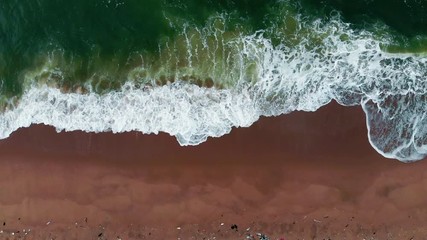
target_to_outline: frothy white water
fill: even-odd
[[[266,108],[262,108],[263,115],[276,115],[290,112],[295,110],[314,111],[328,103],[333,99],[343,105],[362,105],[367,117],[368,138],[372,146],[385,157],[408,161],[420,160],[427,155],[427,58],[408,54],[390,54],[383,51],[380,46],[384,44],[389,44],[387,39],[383,41],[376,40],[374,36],[368,32],[355,32],[351,30],[342,22],[336,20],[324,25],[319,21],[314,22],[312,27],[318,35],[325,34],[327,35],[318,46],[311,46],[304,41],[296,47],[290,48],[285,45],[274,48],[266,38],[248,38],[245,46],[250,48],[243,52],[257,58],[260,81],[255,85],[259,90],[257,98],[267,100]],[[344,34],[348,40],[341,40]],[[257,41],[258,45],[252,43]]]
[[[334,99],[343,105],[362,105],[367,117],[370,144],[383,156],[408,161],[422,159],[427,153],[427,122],[426,118],[427,64],[426,58],[406,55],[394,55],[383,52],[379,45],[384,44],[368,32],[355,32],[342,22],[337,19],[324,23],[320,21],[300,23],[299,28],[302,35],[306,29],[310,29],[310,35],[305,32],[304,38],[295,45],[289,45],[285,38],[282,45],[274,46],[262,31],[249,36],[242,36],[226,43],[238,49],[233,55],[233,64],[241,70],[241,76],[232,88],[224,90],[212,88],[204,88],[180,81],[162,86],[137,88],[131,83],[126,84],[121,90],[101,95],[94,93],[83,94],[71,93],[62,93],[57,89],[41,85],[32,86],[25,92],[16,108],[5,112],[0,117],[0,137],[5,138],[18,128],[28,126],[33,123],[42,123],[54,126],[60,131],[80,130],[93,132],[114,131],[112,132],[139,131],[145,133],[166,132],[176,137],[181,145],[196,145],[206,140],[208,136],[217,137],[229,133],[232,127],[248,127],[262,115],[268,116],[284,114],[297,110],[314,111]],[[247,81],[244,77],[249,67],[255,68],[257,82]]]
[[[81,130],[91,132],[100,132],[111,131],[115,133],[131,131],[139,131],[145,133],[151,133],[166,132],[176,137],[181,145],[195,145],[205,141],[208,136],[217,137],[229,133],[232,127],[247,127],[257,120],[260,114],[258,109],[247,92],[236,92],[232,90],[220,90],[201,88],[197,86],[183,83],[175,83],[161,87],[137,89],[128,84],[123,87],[121,91],[99,95],[94,93],[84,94],[71,93],[63,94],[60,90],[45,86],[32,88],[24,94],[17,108],[6,112],[0,117],[1,138],[7,137],[18,128],[40,123],[55,126],[58,131],[66,131]]]

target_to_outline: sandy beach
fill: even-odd
[[[427,161],[406,164],[382,157],[369,145],[364,115],[360,107],[342,107],[334,102],[314,113],[298,112],[274,118],[263,118],[249,128],[234,129],[229,135],[214,139],[195,147],[180,147],[174,138],[165,134],[149,135],[134,132],[121,134],[70,132],[56,133],[53,128],[39,125],[17,131],[11,137],[0,142],[0,239],[287,239],[425,239],[427,231],[424,227],[427,220]]]

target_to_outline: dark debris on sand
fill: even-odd
[[[234,225],[231,225],[231,229],[236,231],[237,233],[238,229],[238,226],[236,224],[232,224]]]

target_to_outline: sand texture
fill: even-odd
[[[180,147],[174,138],[165,134],[147,135],[132,132],[123,134],[70,132],[57,134],[51,127],[39,125],[20,130],[0,143],[0,239],[287,239],[425,239],[427,235],[427,162],[423,161],[407,164],[384,158],[374,151],[368,143],[364,115],[359,107],[341,107],[333,103],[314,113],[299,112],[273,118],[263,118],[250,128],[234,129],[230,134],[195,147]]]

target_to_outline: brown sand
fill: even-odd
[[[250,128],[234,129],[231,134],[195,147],[180,147],[173,138],[164,134],[147,136],[138,133],[114,134],[109,133],[93,134],[74,132],[57,134],[52,128],[40,125],[20,130],[7,139],[0,142],[0,239],[97,239],[252,239],[261,239],[257,232],[274,239],[427,239],[427,231],[424,227],[427,217],[427,161],[405,164],[381,157],[368,143],[363,113],[359,107],[345,108],[333,103],[314,113],[296,113],[274,118],[263,118]]]

